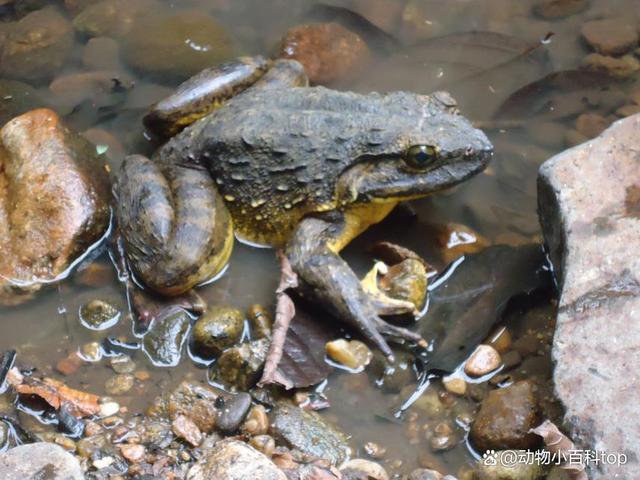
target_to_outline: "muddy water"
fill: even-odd
[[[634,86],[627,83],[599,91],[604,85],[592,82],[588,95],[575,97],[566,114],[527,115],[532,106],[542,112],[554,85],[543,83],[534,98],[520,98],[518,118],[494,118],[494,111],[515,90],[554,71],[570,70],[579,66],[590,49],[580,40],[580,26],[589,18],[624,16],[638,6],[632,1],[591,1],[585,12],[550,21],[531,14],[533,2],[500,0],[456,1],[409,1],[419,12],[389,26],[376,1],[358,3],[358,11],[400,42],[373,47],[375,56],[365,73],[335,87],[361,91],[405,89],[426,93],[436,89],[450,89],[459,100],[462,112],[487,128],[498,153],[488,171],[453,191],[412,203],[418,218],[399,227],[391,219],[370,230],[347,249],[344,255],[361,274],[373,261],[365,250],[374,240],[392,240],[413,249],[440,269],[444,267],[430,225],[454,222],[467,225],[494,242],[517,244],[541,239],[536,215],[535,174],[541,162],[570,144],[576,116],[590,108],[610,122],[616,118],[615,109],[629,102],[623,99]],[[405,473],[420,465],[459,475],[473,464],[475,454],[466,443],[463,418],[471,416],[477,404],[469,399],[445,396],[437,382],[401,421],[388,414],[411,390],[411,384],[399,393],[389,393],[377,387],[367,373],[353,375],[335,370],[323,390],[333,407],[324,412],[353,436],[353,445],[361,449],[365,442],[375,442],[386,448],[385,463],[391,473]],[[81,326],[77,313],[82,304],[94,298],[106,299],[126,310],[126,300],[113,270],[109,270],[100,287],[82,286],[82,275],[78,273],[25,305],[1,310],[0,349],[17,348],[21,364],[34,366],[42,374],[61,377],[53,368],[57,361],[90,341],[101,341],[107,335],[135,340],[130,319],[125,314],[118,325],[105,332],[93,332]],[[307,19],[305,14],[315,1],[244,0],[226,1],[191,0],[183,2],[161,2],[167,10],[192,9],[217,15],[234,41],[238,53],[269,53],[287,28]],[[135,80],[135,87],[121,103],[101,109],[89,102],[63,112],[75,129],[100,128],[117,138],[122,151],[111,144],[109,152],[112,170],[118,167],[122,152],[152,152],[155,144],[145,134],[140,121],[145,106],[162,97],[178,83],[174,79],[144,75],[120,68]],[[543,402],[546,413],[553,417],[559,413],[551,395],[549,352],[554,314],[552,298],[541,298],[512,312],[505,320],[525,361],[511,373],[512,379],[535,378],[543,385]],[[237,245],[227,272],[220,280],[199,290],[209,304],[226,303],[243,309],[254,303],[271,304],[278,275],[273,251]],[[142,412],[155,396],[187,377],[204,380],[207,372],[186,359],[179,367],[168,370],[152,366],[139,350],[132,357],[151,377],[117,400],[131,412]],[[113,375],[107,358],[95,363],[83,365],[75,375],[64,379],[69,385],[104,395],[104,382]],[[431,452],[424,432],[442,420],[456,425],[457,446],[444,453]],[[486,46],[484,38],[465,37],[462,48],[450,42],[426,46],[421,42],[432,37],[471,31],[493,31],[510,36]],[[86,38],[75,38],[75,56],[63,69],[64,73],[84,71],[79,61]],[[53,105],[61,103],[45,86],[35,85]],[[24,414],[23,421],[36,431],[45,427]],[[519,56],[523,45],[531,45],[536,54]],[[94,262],[110,267],[109,257],[104,253]],[[496,61],[500,49],[508,50],[504,60]],[[399,43],[418,45],[404,50]],[[398,0],[397,5],[401,11],[407,2]],[[601,102],[589,102],[594,94]]]

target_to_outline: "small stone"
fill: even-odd
[[[465,394],[467,388],[467,384],[464,379],[457,377],[443,377],[443,384],[446,390],[451,393],[461,396]]]
[[[368,442],[364,444],[363,448],[366,454],[370,457],[376,459],[383,459],[386,454],[386,449],[378,444],[374,442]]]
[[[449,263],[465,254],[475,253],[485,248],[489,245],[489,241],[484,237],[469,227],[461,224],[453,223],[449,223],[436,226],[436,240],[441,249],[442,255],[445,263]]]
[[[71,352],[68,356],[64,358],[59,360],[56,364],[56,370],[66,376],[69,376],[75,374],[83,362],[76,352]]]
[[[539,16],[545,19],[556,19],[576,14],[581,12],[587,8],[589,4],[589,0],[540,0],[534,7],[534,12]]]
[[[80,308],[79,315],[81,323],[87,328],[98,331],[105,330],[114,326],[120,319],[121,313],[117,307],[107,301],[96,299],[85,304]]]
[[[593,53],[586,56],[583,61],[583,67],[591,71],[606,73],[616,78],[625,79],[635,75],[640,68],[640,61],[632,55],[626,55],[619,57],[606,56],[598,53]]]
[[[262,339],[245,343],[226,350],[214,364],[209,373],[211,379],[232,388],[243,391],[247,391],[256,384],[261,373],[270,343],[268,339]]]
[[[280,53],[281,57],[295,59],[303,65],[310,82],[314,84],[327,84],[354,77],[366,67],[372,57],[367,45],[360,36],[337,23],[317,23],[297,26],[287,32],[282,42]]]
[[[257,479],[264,480],[287,480],[286,476],[269,458],[245,443],[237,440],[228,440],[216,443],[213,448],[205,451],[200,459],[191,467],[186,476],[186,480],[208,480],[212,479],[239,480]]]
[[[223,405],[219,411],[216,426],[219,431],[229,434],[235,432],[245,418],[251,406],[252,401],[251,396],[247,393],[239,393],[237,394],[218,401],[218,404],[223,403]]]
[[[512,337],[510,332],[507,327],[501,327],[489,334],[488,338],[486,343],[494,348],[498,353],[502,354],[506,352],[510,349],[512,342]]]
[[[388,480],[389,477],[385,469],[377,463],[368,460],[355,458],[345,463],[340,470],[340,472],[348,476],[353,475],[357,478],[364,478],[372,480]]]
[[[271,436],[267,435],[258,435],[251,438],[249,444],[268,457],[272,456],[276,446],[274,440]]]
[[[636,24],[629,21],[623,18],[610,18],[606,19],[589,21],[582,25],[581,32],[583,37],[596,52],[606,55],[622,55],[634,49],[638,44],[639,38]]]
[[[516,458],[526,458],[528,452],[523,450],[508,450],[496,452],[492,458],[495,463],[484,458],[479,460],[477,464],[476,475],[477,480],[537,480],[545,477],[541,462],[513,462],[509,459]]]
[[[143,340],[143,350],[147,355],[154,365],[166,367],[179,365],[182,355],[183,346],[186,340],[191,321],[188,313],[183,310],[179,310],[162,318],[155,320]]]
[[[111,367],[116,373],[123,374],[127,374],[135,372],[136,365],[130,356],[124,354],[109,358]]]
[[[104,418],[104,417],[108,417],[118,414],[120,409],[120,405],[116,402],[109,401],[100,404],[100,416]]]
[[[253,436],[258,435],[263,435],[267,433],[269,426],[269,419],[265,407],[261,405],[254,405],[249,412],[241,428],[241,431],[246,434]]]
[[[357,340],[348,341],[344,339],[339,339],[327,343],[325,348],[328,356],[333,360],[354,370],[363,368],[370,363],[373,355],[370,349],[364,343]]]
[[[455,434],[454,430],[450,424],[446,422],[439,422],[430,433],[431,437],[429,440],[429,444],[432,450],[436,452],[448,450],[456,446],[458,442],[457,436]]]
[[[630,105],[624,105],[618,108],[615,113],[620,117],[626,117],[640,113],[640,105],[634,104]]]
[[[84,35],[94,37],[111,37],[115,38],[120,37],[126,34],[131,30],[138,18],[160,7],[155,0],[101,0],[84,8],[73,20],[73,25],[76,30]]]
[[[244,328],[244,314],[236,308],[223,306],[216,306],[208,309],[203,316],[198,319],[193,328],[193,339],[194,349],[197,353],[207,357],[216,357],[222,354],[224,350],[235,345],[240,341]]]
[[[92,342],[85,344],[81,347],[81,351],[80,353],[81,357],[84,361],[91,362],[96,362],[101,360],[103,353],[99,343],[97,342]]]
[[[108,394],[113,395],[122,395],[128,392],[133,387],[134,383],[134,379],[133,375],[127,374],[121,374],[110,378],[105,384],[105,390]]]
[[[172,430],[175,435],[181,438],[194,447],[198,446],[201,444],[203,437],[201,432],[193,421],[184,415],[178,415],[172,422]]]
[[[515,448],[521,449],[534,448],[540,443],[540,438],[529,431],[538,424],[539,411],[533,383],[527,380],[522,380],[508,387],[491,391],[483,401],[470,431],[470,437],[479,451]]]
[[[479,345],[469,358],[465,363],[464,370],[466,374],[472,377],[481,377],[490,373],[500,367],[501,363],[502,363],[500,355],[494,348],[488,345]]]
[[[118,446],[123,457],[131,463],[137,463],[141,462],[144,458],[146,454],[146,450],[144,446],[139,444],[122,444]]]
[[[139,370],[134,373],[134,377],[138,380],[142,382],[149,380],[151,378],[151,374],[148,371],[144,370]]]
[[[580,115],[576,120],[575,128],[582,135],[588,138],[593,138],[597,136],[608,127],[608,121],[601,115],[593,113],[586,113]]]
[[[426,469],[417,469],[411,472],[406,480],[443,480],[443,475],[438,472],[434,470]]]

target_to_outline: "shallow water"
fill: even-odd
[[[451,89],[465,115],[484,126],[497,127],[510,120],[519,128],[487,128],[496,149],[496,157],[487,171],[452,191],[411,203],[418,218],[397,228],[392,219],[376,226],[348,247],[344,255],[361,274],[372,264],[365,247],[378,240],[394,241],[414,250],[440,269],[445,266],[433,241],[433,224],[453,222],[470,226],[493,242],[516,244],[541,240],[536,211],[536,170],[543,161],[564,148],[566,132],[574,128],[575,116],[590,109],[601,114],[609,121],[614,120],[616,107],[632,102],[623,98],[634,88],[633,81],[606,87],[596,82],[584,96],[578,96],[566,107],[570,113],[553,115],[554,109],[541,107],[554,85],[545,83],[530,103],[528,97],[518,103],[524,110],[518,118],[493,118],[493,113],[511,93],[549,73],[577,68],[589,50],[579,37],[580,26],[589,18],[624,16],[639,9],[636,1],[593,1],[583,13],[556,20],[545,20],[531,14],[533,2],[500,0],[456,1],[413,1],[421,13],[420,25],[429,25],[418,33],[398,27],[389,28],[388,34],[419,46],[378,51],[364,74],[334,87],[359,91],[408,89],[426,94],[435,89]],[[458,426],[459,445],[443,454],[430,452],[422,427],[446,419],[453,421],[460,412],[472,411],[477,406],[472,400],[444,398],[443,409],[434,413],[427,400],[417,402],[404,420],[395,420],[388,412],[409,394],[411,385],[398,395],[383,392],[366,373],[355,374],[334,371],[324,389],[332,407],[324,413],[353,435],[353,445],[359,448],[370,440],[386,447],[385,463],[391,473],[406,473],[420,465],[436,467],[444,473],[458,474],[474,462],[474,453],[465,441],[465,429]],[[125,315],[116,326],[105,332],[92,332],[81,325],[77,314],[81,305],[94,298],[107,299],[126,310],[126,299],[114,272],[102,288],[82,287],[78,274],[40,293],[36,299],[24,305],[1,309],[0,350],[17,348],[21,365],[33,365],[41,373],[59,378],[53,367],[57,361],[89,341],[101,341],[106,335],[133,338],[131,321]],[[36,85],[43,96],[66,114],[67,121],[80,131],[96,127],[112,134],[120,143],[122,152],[114,145],[109,146],[110,164],[115,172],[123,152],[153,152],[154,145],[146,136],[140,120],[147,105],[159,99],[177,85],[177,80],[140,75],[122,66],[121,70],[134,78],[135,86],[121,102],[105,110],[85,102],[74,109],[42,85]],[[193,10],[216,14],[234,40],[237,53],[270,53],[287,28],[306,20],[312,1],[245,0],[223,1],[194,0],[163,3],[167,10]],[[209,304],[225,303],[244,309],[254,303],[271,304],[278,274],[273,251],[237,244],[229,268],[221,279],[199,290]],[[553,299],[542,298],[511,313],[504,323],[510,327],[515,343],[530,352],[521,366],[510,373],[514,379],[536,377],[547,389],[543,392],[545,412],[554,418],[560,412],[551,397],[549,353],[554,317]],[[141,412],[157,395],[189,376],[204,381],[207,372],[184,358],[179,368],[154,368],[140,351],[134,352],[133,359],[151,373],[151,378],[117,400],[132,412]],[[449,42],[426,47],[418,37],[441,36],[474,30],[490,31],[516,37],[512,44],[535,46],[536,55],[496,62],[496,43],[489,47],[471,43],[458,50]],[[64,379],[71,386],[104,395],[104,382],[114,374],[106,360],[82,366],[76,375]],[[85,71],[80,60],[86,39],[76,36],[74,56],[62,70],[66,73]],[[408,433],[412,411],[418,431],[416,442]],[[376,2],[358,2],[365,17]],[[545,117],[526,114],[532,105],[547,113]],[[427,398],[442,390],[438,383],[430,389]],[[37,430],[38,425],[24,416],[24,421]],[[110,264],[105,253],[96,261]],[[595,104],[588,98],[592,93],[601,101]],[[553,124],[540,126],[542,117]],[[545,134],[543,128],[551,128],[553,135]]]

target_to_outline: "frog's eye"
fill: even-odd
[[[416,145],[409,147],[405,154],[404,159],[407,165],[413,169],[424,170],[428,168],[438,157],[438,152],[435,146],[424,145]]]

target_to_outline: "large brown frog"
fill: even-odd
[[[186,291],[220,272],[228,262],[234,234],[247,241],[283,248],[303,287],[340,318],[357,327],[388,356],[392,356],[383,334],[417,341],[416,334],[388,323],[381,318],[375,301],[364,291],[357,277],[338,252],[371,225],[383,220],[399,202],[422,197],[459,183],[484,169],[492,154],[492,146],[485,135],[459,114],[452,98],[443,92],[427,96],[405,92],[358,94],[321,88],[290,87],[305,83],[300,65],[293,61],[276,61],[277,74],[267,73],[267,60],[244,60],[204,72],[183,84],[174,95],[156,105],[146,119],[147,124],[171,134],[192,123],[160,148],[151,160],[136,155],[124,161],[116,188],[119,196],[118,216],[130,266],[145,285],[168,296]],[[257,88],[249,88],[218,108],[220,96],[227,98],[257,79]]]

